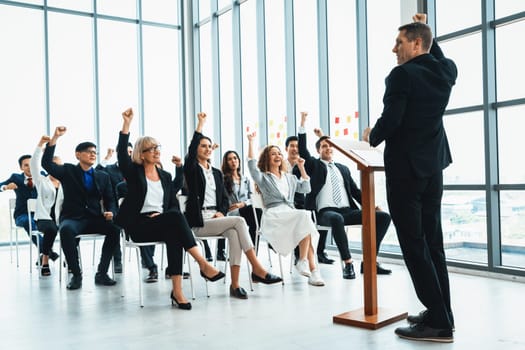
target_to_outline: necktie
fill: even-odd
[[[31,190],[34,186],[33,181],[32,182],[32,177],[28,177],[27,180],[27,185]]]
[[[328,169],[332,188],[333,199],[335,204],[338,206],[341,204],[342,199],[342,195],[340,183],[335,170],[334,168],[334,164],[333,163],[329,163]]]

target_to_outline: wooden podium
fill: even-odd
[[[361,175],[362,209],[362,240],[364,279],[364,307],[359,309],[342,313],[333,317],[333,322],[348,325],[374,330],[406,318],[408,314],[407,312],[398,313],[393,310],[377,307],[377,282],[376,259],[376,243],[375,196],[374,171],[384,171],[383,161],[376,158],[363,156],[363,153],[359,154],[351,150],[346,150],[329,139],[327,141],[331,146],[356,163]]]

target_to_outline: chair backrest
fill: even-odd
[[[27,201],[27,209],[28,213],[35,212],[36,210],[36,205],[37,201],[36,198],[29,198]]]
[[[177,194],[177,198],[178,200],[181,213],[185,213],[186,207],[187,195]]]
[[[9,198],[9,213],[10,225],[12,230],[16,228],[16,226],[14,218],[14,212],[16,205],[16,198]]]

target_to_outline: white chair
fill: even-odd
[[[41,250],[39,237],[41,233],[37,229],[37,228],[32,226],[31,213],[34,213],[36,209],[36,198],[31,198],[27,200],[27,210],[29,218],[29,232],[31,232],[29,246],[30,244],[30,263],[29,265],[30,273],[32,273],[32,249],[33,249],[32,239],[33,235],[36,238],[38,253],[39,254]],[[40,256],[38,256],[37,261],[37,269],[39,272],[39,279],[41,276],[40,271],[42,267],[41,265]]]
[[[9,208],[10,230],[10,260],[12,264],[13,258],[12,248],[13,242],[13,233],[15,236],[16,258],[16,264],[18,268],[19,266],[19,261],[18,238],[18,230],[20,229],[24,229],[23,227],[19,226],[17,226],[14,217],[14,212],[16,205],[16,198],[10,198],[9,201]]]
[[[75,236],[75,239],[79,241],[77,245],[78,256],[79,258],[79,263],[82,271],[82,261],[80,245],[80,241],[84,238],[88,238],[93,240],[92,257],[92,267],[95,263],[96,240],[105,238],[105,234],[92,233],[90,234],[79,234]],[[55,213],[57,225],[59,226],[59,220],[62,208],[63,202],[63,197],[57,198],[57,202],[55,204]],[[59,281],[61,284],[62,276],[62,268],[67,268],[67,264],[62,264],[62,258],[63,252],[61,248],[61,241],[59,238],[59,252],[61,252],[59,255]],[[115,267],[112,258],[110,261],[112,265],[112,274],[113,280],[115,277]],[[60,228],[57,233],[57,235],[60,239]],[[103,204],[101,200],[101,206],[103,209]],[[69,277],[67,273],[66,276]]]
[[[254,218],[256,225],[256,242],[255,244],[257,249],[256,253],[258,253],[258,249],[260,241],[261,236],[264,237],[263,233],[261,232],[259,220],[257,214],[256,209],[264,210],[264,205],[260,194],[256,193],[252,193],[252,197],[251,198]],[[282,264],[282,258],[281,254],[278,254],[280,273],[283,286],[284,284],[284,276]],[[272,268],[271,251],[270,246],[267,244],[268,257],[270,266]],[[290,257],[290,273],[292,272],[293,262],[292,257]]]
[[[194,232],[194,236],[196,240],[201,246],[204,255],[204,241],[213,241],[217,242],[220,239],[225,239],[225,246],[227,251],[225,264],[223,273],[227,276],[227,269],[229,262],[228,255],[229,257],[229,242],[227,237],[221,235],[217,236],[196,236]],[[180,206],[181,213],[185,213],[186,206],[187,196],[178,194],[179,208]],[[253,284],[251,278],[251,272],[249,263],[247,260],[249,282],[250,284],[250,290],[253,291]],[[207,297],[209,297],[208,284],[206,279],[206,291]],[[217,259],[216,261],[216,254],[214,258],[214,262],[216,265]],[[226,278],[224,278],[224,283],[226,283]],[[195,299],[194,295],[192,299]],[[190,263],[187,264],[190,266]]]
[[[325,226],[318,224],[317,220],[316,213],[315,211],[312,211],[312,216],[314,220],[314,224],[315,223],[318,230],[326,230],[331,236],[331,230],[332,230],[331,226]],[[352,227],[362,227],[362,225],[356,225],[345,225],[345,230],[348,236],[348,229]],[[345,261],[341,260],[341,263],[344,269],[344,262]]]

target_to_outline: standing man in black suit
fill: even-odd
[[[118,161],[112,164],[107,164],[107,163],[114,153],[114,149],[109,148],[107,153],[104,159],[97,165],[95,169],[106,172],[110,176],[110,180],[115,194],[115,198],[118,204],[118,197],[116,194],[116,188],[118,184],[125,180],[124,178],[118,164]],[[114,269],[115,273],[122,273],[123,268],[122,265],[122,254],[120,244],[120,240],[117,245],[113,254]],[[127,152],[131,157],[133,146],[129,141],[127,147]]]
[[[299,153],[301,158],[305,159],[305,169],[310,178],[311,192],[306,194],[305,209],[317,211],[317,220],[320,225],[331,227],[331,232],[339,251],[341,259],[344,263],[343,274],[343,279],[355,279],[355,272],[346,232],[345,225],[362,224],[362,211],[355,202],[361,204],[361,192],[353,180],[349,169],[345,165],[333,162],[333,149],[327,141],[330,136],[324,136],[320,129],[315,129],[316,135],[320,137],[316,144],[316,148],[320,158],[313,157],[308,150],[305,130],[306,112],[301,112],[301,122],[299,130]],[[378,252],[380,244],[388,229],[391,220],[389,214],[377,209],[376,214],[376,248]],[[377,262],[377,274],[390,275],[391,270],[384,268]],[[363,269],[361,264],[361,274]]]
[[[426,24],[426,14],[415,14],[413,23],[401,26],[393,50],[397,56],[398,64],[387,77],[383,112],[373,128],[364,130],[363,139],[375,147],[385,140],[384,162],[385,166],[387,198],[403,256],[419,299],[426,308],[419,315],[409,316],[410,327],[401,327],[394,330],[401,338],[441,342],[452,342],[454,323],[451,307],[449,281],[443,244],[443,236],[441,222],[441,202],[443,190],[443,179],[442,170],[452,162],[449,146],[443,124],[443,115],[457,76],[457,69],[453,61],[446,58],[438,45],[432,38],[431,29]]]
[[[112,221],[117,209],[114,192],[108,174],[93,168],[97,158],[96,145],[90,142],[83,142],[76,146],[75,153],[79,163],[75,165],[67,163],[60,165],[53,162],[53,156],[58,138],[65,134],[66,128],[62,126],[56,128],[55,133],[47,145],[42,158],[42,167],[61,182],[64,194],[64,200],[60,214],[60,224],[59,229],[62,246],[68,265],[74,275],[67,287],[70,290],[82,288],[82,275],[78,259],[77,244],[75,236],[79,234],[101,233],[106,235],[102,248],[102,252],[95,279],[95,284],[109,286],[115,285],[116,281],[110,278],[107,273],[111,259],[119,240],[120,230]]]

